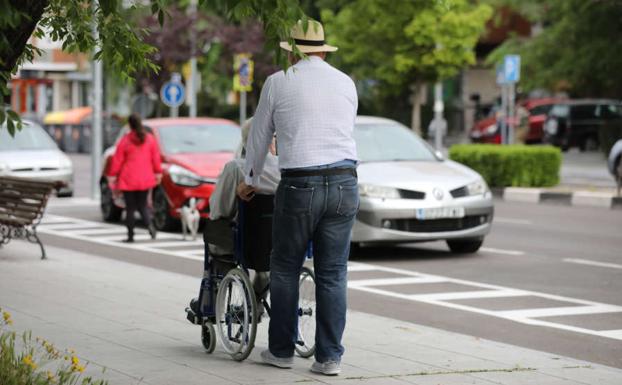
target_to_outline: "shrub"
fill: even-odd
[[[599,130],[599,141],[601,149],[607,157],[611,149],[617,140],[622,139],[622,119],[610,121],[603,125]]]
[[[465,144],[452,146],[449,152],[450,159],[466,165],[481,174],[490,187],[504,187],[508,186],[521,187],[546,187],[553,186],[559,183],[559,174],[561,163],[561,151],[553,146],[536,146],[514,145],[504,146],[488,144]]]
[[[39,337],[33,339],[30,332],[17,333],[8,329],[12,322],[11,316],[8,312],[0,310],[0,384],[5,385],[96,385],[106,385],[107,381],[94,379],[90,377],[82,375],[86,367],[72,350],[59,351],[53,344]]]

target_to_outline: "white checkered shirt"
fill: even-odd
[[[245,182],[249,185],[257,185],[263,169],[268,147],[275,132],[277,139],[277,146],[280,170],[324,165],[347,159],[358,160],[353,135],[353,130],[358,104],[356,89],[354,83],[347,75],[336,69],[317,56],[310,56],[291,67],[286,72],[280,71],[268,77],[263,87],[246,146]]]

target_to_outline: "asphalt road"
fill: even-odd
[[[349,274],[349,308],[443,329],[622,368],[622,223],[622,210],[510,203],[497,200],[493,229],[479,253],[470,255],[455,255],[450,253],[444,243],[413,244],[396,247],[364,247],[351,256],[352,269]],[[201,243],[178,247],[180,235],[163,234],[162,248],[154,249],[149,241],[145,241],[136,248],[128,248],[119,242],[123,237],[124,228],[98,230],[96,226],[102,226],[97,206],[81,206],[57,199],[48,210],[49,214],[81,219],[87,222],[72,224],[67,230],[44,233],[44,243],[71,248],[199,277],[202,270]],[[102,232],[104,241],[93,243],[94,233]],[[72,236],[73,232],[83,231],[82,236]]]

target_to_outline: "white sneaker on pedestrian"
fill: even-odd
[[[315,373],[323,374],[332,376],[340,374],[341,370],[340,367],[340,363],[335,361],[329,361],[322,363],[315,361],[312,365],[310,370]]]
[[[272,354],[267,348],[266,350],[262,351],[260,355],[264,363],[281,368],[293,368],[293,357],[283,358],[277,357]]]

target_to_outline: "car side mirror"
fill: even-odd
[[[440,160],[445,160],[445,158],[441,151],[437,151],[439,150],[435,151],[435,153],[436,157]]]

